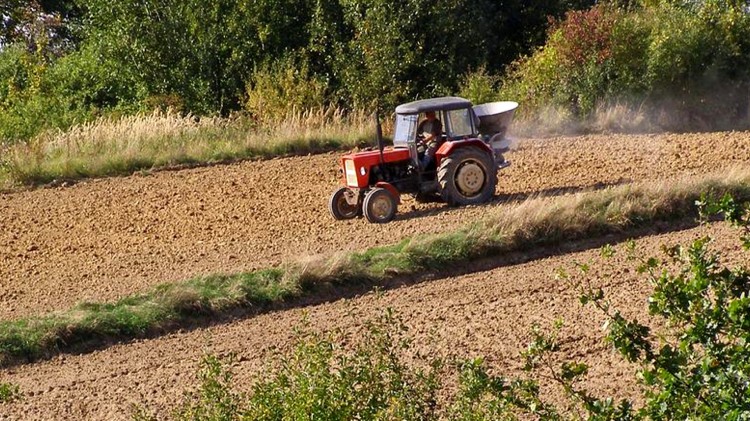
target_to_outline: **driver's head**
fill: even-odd
[[[434,111],[430,111],[426,112],[426,118],[430,120],[432,120],[436,118],[436,115]]]

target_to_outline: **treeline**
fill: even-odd
[[[613,121],[593,128],[627,130],[643,125],[646,130],[724,129],[750,127],[750,3],[746,0],[547,0],[538,2],[482,0],[408,0],[400,3],[384,0],[7,0],[0,5],[0,144],[30,139],[47,128],[66,128],[102,115],[115,116],[168,108],[185,114],[227,116],[239,111],[257,121],[278,120],[291,111],[321,106],[389,110],[397,103],[426,97],[458,93],[478,102],[510,98],[523,104],[521,116],[532,122],[552,116],[555,126],[605,117]],[[621,107],[628,112],[611,114],[611,107]]]
[[[712,130],[750,127],[750,2],[743,0],[642,0],[602,2],[588,10],[570,12],[550,29],[546,44],[532,55],[516,62],[503,81],[502,95],[513,98],[524,104],[524,111],[540,116],[551,108],[571,120],[595,118],[597,113],[607,112],[616,105],[623,105],[630,110],[630,120],[621,118],[616,124],[621,127],[640,124],[637,120],[657,129],[678,130]]]
[[[404,100],[455,93],[462,76],[478,69],[499,75],[511,61],[544,43],[549,17],[562,17],[567,10],[589,8],[594,0],[548,0],[539,2],[480,0],[409,0],[402,2],[383,0],[74,0],[9,0],[0,7],[0,140],[28,139],[44,128],[63,127],[103,114],[124,113],[167,107],[199,115],[226,115],[244,109],[257,118],[276,117],[290,109],[322,105],[389,108]]]

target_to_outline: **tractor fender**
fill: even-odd
[[[396,201],[397,205],[401,204],[399,191],[392,184],[382,181],[375,183],[376,188],[377,187],[383,188],[389,191],[394,197]]]
[[[476,147],[481,150],[486,151],[491,158],[493,154],[491,147],[481,140],[474,138],[476,139],[471,139],[452,141],[448,141],[442,144],[435,153],[437,164],[439,165],[443,157],[448,156],[458,149],[466,147]]]

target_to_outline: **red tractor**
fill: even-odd
[[[341,159],[341,168],[345,185],[334,192],[329,200],[329,210],[336,220],[349,219],[364,215],[369,222],[384,223],[391,221],[396,214],[401,194],[414,194],[417,199],[438,196],[450,205],[466,205],[486,202],[494,195],[497,179],[497,171],[510,165],[502,155],[509,148],[505,133],[518,104],[514,102],[496,102],[473,107],[470,101],[457,97],[440,97],[403,104],[397,107],[393,145],[384,148],[380,124],[377,124],[378,149],[346,154]],[[426,152],[421,140],[430,134],[417,133],[420,123],[428,113],[434,113],[440,121],[442,139],[433,159],[423,168],[421,156]]]

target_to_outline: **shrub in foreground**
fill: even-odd
[[[232,373],[227,367],[229,363],[209,354],[202,359],[198,373],[199,387],[185,394],[182,403],[171,413],[175,420],[353,420],[459,420],[514,419],[528,415],[549,419],[561,417],[558,409],[540,399],[539,385],[534,379],[507,379],[489,374],[482,358],[451,363],[449,369],[440,358],[416,357],[409,361],[410,343],[407,331],[399,317],[388,309],[380,317],[368,323],[363,336],[353,347],[341,345],[353,339],[314,332],[306,326],[296,332],[297,345],[289,355],[279,355],[275,364],[269,364],[267,373],[256,380],[248,396],[233,389]],[[540,333],[524,357],[528,362],[525,371],[532,374],[538,367],[533,362],[553,344],[548,337]],[[457,376],[457,390],[448,401],[440,402],[439,395],[449,393],[447,383],[442,381],[445,374]],[[146,408],[136,407],[133,418],[141,420],[155,419]]]
[[[594,305],[607,316],[607,340],[625,359],[639,364],[638,376],[644,387],[645,405],[637,411],[629,410],[626,418],[659,419],[746,419],[750,414],[750,336],[750,273],[746,267],[729,268],[721,264],[721,256],[710,249],[711,239],[703,236],[690,244],[664,247],[665,259],[645,258],[637,270],[648,278],[654,289],[648,301],[649,313],[665,323],[663,331],[656,332],[635,320],[628,320],[605,299],[603,290],[583,288],[582,303]],[[698,201],[703,216],[722,212],[731,223],[743,228],[742,241],[745,250],[750,249],[750,206],[737,204],[728,194],[720,201]],[[584,264],[581,269],[585,274],[589,268]]]

